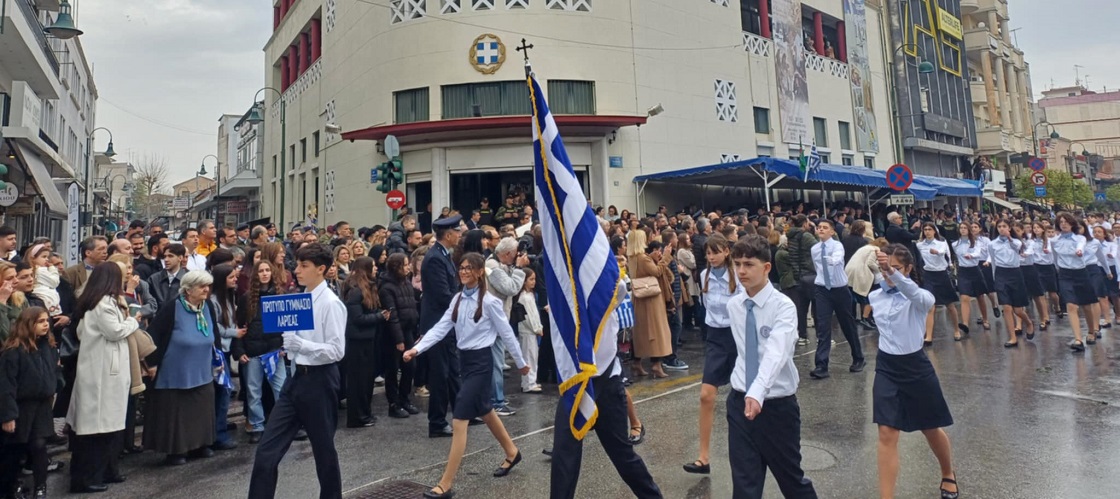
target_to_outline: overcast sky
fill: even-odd
[[[264,85],[262,48],[271,34],[271,0],[77,0],[77,25],[87,33],[81,38],[94,71],[99,94],[97,125],[109,127],[114,134],[116,149],[122,158],[140,158],[147,154],[163,155],[171,166],[171,183],[191,178],[206,154],[216,154],[218,118],[224,113],[242,114],[252,103],[253,94]],[[1032,68],[1033,90],[1038,94],[1052,85],[1073,85],[1075,63],[1084,66],[1081,74],[1093,89],[1120,88],[1120,64],[1116,63],[1120,45],[1113,25],[1120,16],[1120,3],[1109,0],[1010,0],[1011,29],[1021,28],[1016,37]],[[95,150],[104,150],[106,137],[98,133]]]

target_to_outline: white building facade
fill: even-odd
[[[369,171],[387,159],[383,152],[386,135],[396,136],[401,146],[407,204],[415,210],[448,207],[469,213],[486,196],[496,208],[508,192],[532,186],[531,111],[519,44],[526,37],[534,70],[547,94],[576,171],[593,204],[634,210],[642,206],[744,205],[762,194],[687,186],[647,187],[640,197],[634,176],[764,156],[792,158],[815,143],[826,162],[885,169],[895,162],[882,33],[883,23],[877,0],[841,2],[826,0],[686,0],[674,4],[593,0],[401,0],[386,7],[353,0],[278,0],[274,14],[276,31],[266,46],[266,82],[283,93],[266,97],[266,134],[262,173],[264,213],[288,227],[297,222],[383,224],[391,215]],[[329,124],[341,127],[341,135],[327,133]]]
[[[2,32],[0,36],[0,91],[3,97],[3,122],[0,160],[7,166],[8,174],[2,178],[9,187],[0,208],[4,213],[4,223],[15,228],[23,241],[36,236],[46,236],[61,241],[68,209],[67,188],[83,178],[89,153],[87,140],[95,126],[97,90],[79,38],[60,40],[44,33],[43,28],[52,24],[59,8],[59,1],[1,0],[4,4]]]

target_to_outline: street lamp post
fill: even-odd
[[[93,150],[93,137],[96,132],[100,130],[106,131],[109,135],[109,142],[107,148],[103,154],[110,159],[116,155],[113,145],[113,136],[111,130],[105,127],[98,127],[91,131],[87,137],[86,146],[86,161],[83,179],[85,186],[85,192],[83,204],[83,212],[80,219],[89,214],[89,230],[92,231],[93,220],[92,213],[92,207],[90,197],[92,189],[91,162],[94,155]]]
[[[1085,157],[1088,164],[1090,153],[1087,149],[1084,144],[1075,141],[1071,143],[1069,147],[1067,163],[1072,175],[1076,162],[1077,156],[1074,152],[1074,145],[1079,145],[1082,147],[1082,151],[1081,155]],[[1090,163],[1089,166],[1086,177],[1087,177],[1087,182],[1094,193],[1095,191],[1095,175]]]
[[[110,176],[107,174],[103,182],[106,187],[107,198],[109,202],[108,215],[112,217],[113,211],[113,183],[118,177],[125,181],[122,184],[122,192],[124,192],[127,186],[127,176],[120,174]]]
[[[212,200],[215,204],[215,215],[214,219],[218,220],[220,213],[220,206],[218,203],[218,199],[220,187],[220,175],[221,161],[216,155],[208,154],[202,158],[199,174],[203,176],[207,174],[205,167],[205,159],[210,158],[214,158],[217,162],[214,173],[215,177],[215,185],[214,192],[212,196]]]
[[[1051,123],[1045,120],[1043,120],[1034,124],[1032,128],[1032,137],[1034,154],[1037,158],[1040,152],[1037,131],[1038,126],[1043,124],[1047,125],[1047,129],[1051,131],[1050,138],[1055,140],[1060,138],[1055,126]]]
[[[276,93],[280,102],[281,141],[280,146],[280,194],[274,203],[279,206],[279,226],[282,231],[286,230],[284,222],[285,208],[285,182],[287,174],[286,169],[286,106],[282,96],[282,92],[272,87],[264,87],[256,92],[253,98],[253,107],[246,122],[257,125],[263,122],[264,118],[260,110],[257,105],[257,97],[262,92],[266,90],[270,90]]]

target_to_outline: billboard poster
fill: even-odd
[[[774,0],[772,4],[772,14],[773,34],[776,50],[776,66],[779,107],[783,142],[791,144],[812,142],[811,116],[805,66],[806,56],[803,36],[801,4],[799,0]]]
[[[866,23],[866,9],[865,0],[844,0],[845,25],[853,109],[857,147],[859,151],[877,153],[879,149],[879,145],[873,95],[873,85],[870,65],[868,57],[868,35]]]

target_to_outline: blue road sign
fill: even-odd
[[[378,182],[378,170],[375,168],[371,168],[370,177],[370,184],[374,184]]]
[[[1103,202],[1107,201],[1106,195],[1105,193],[1101,193],[1097,192],[1099,193],[1095,193],[1095,200],[1099,202]]]
[[[913,174],[910,168],[904,164],[895,164],[886,170],[886,176],[888,187],[895,191],[901,192],[909,188],[913,181]]]
[[[1046,166],[1046,162],[1042,158],[1034,157],[1029,160],[1029,166],[1032,170],[1036,171],[1040,171],[1044,170]]]
[[[314,319],[312,307],[312,295],[307,293],[261,297],[261,314],[264,332],[269,333],[308,330],[314,329]]]
[[[1038,197],[1045,197],[1047,194],[1047,187],[1045,186],[1039,186],[1035,187],[1035,196]]]

